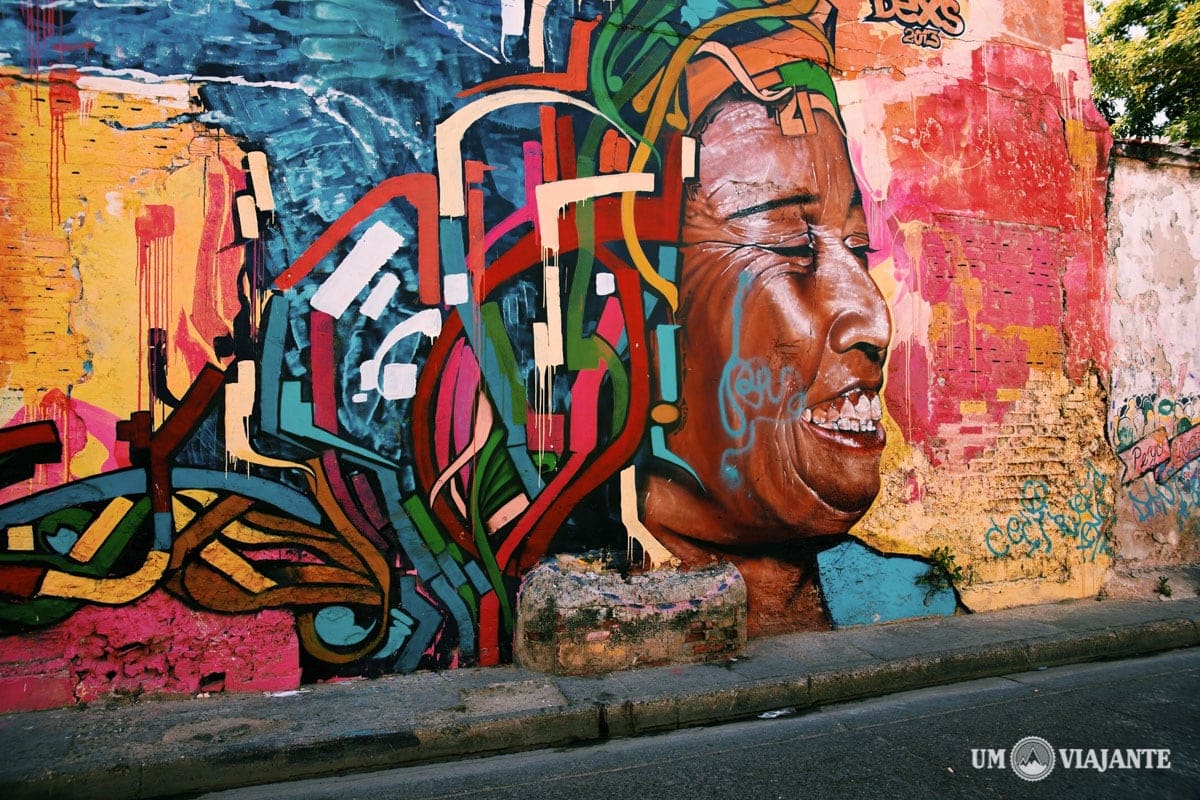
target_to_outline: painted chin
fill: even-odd
[[[878,395],[874,392],[856,390],[807,408],[794,428],[798,449],[808,455],[805,481],[826,505],[857,520],[875,500],[880,488],[880,461],[886,441]]]

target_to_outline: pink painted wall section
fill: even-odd
[[[110,695],[193,694],[208,691],[277,691],[295,689],[300,683],[299,649],[291,613],[267,610],[251,616],[227,616],[191,609],[161,590],[125,607],[85,606],[62,623],[26,636],[0,638],[0,708],[7,710],[32,710],[94,701]]]
[[[856,533],[883,551],[925,553],[938,546],[949,548],[967,576],[959,590],[968,608],[981,609],[1095,594],[1112,562],[1109,544],[1116,465],[1104,440],[1104,390],[1109,366],[1108,299],[1104,278],[1105,196],[1111,136],[1092,103],[1080,4],[1039,3],[972,5],[964,11],[965,34],[943,34],[938,48],[898,49],[879,23],[854,27],[843,93],[850,128],[860,130],[858,167],[871,195],[875,226],[891,240],[872,269],[889,300],[894,330],[885,394],[887,413],[895,425],[884,459],[884,491]]]

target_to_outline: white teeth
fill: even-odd
[[[877,392],[854,389],[830,401],[805,409],[802,413],[802,420],[830,430],[858,432],[873,432],[882,418],[882,404]]]
[[[862,395],[855,406],[855,410],[857,415],[860,420],[866,421],[871,418],[871,404],[866,395]]]

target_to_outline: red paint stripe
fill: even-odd
[[[334,344],[334,318],[329,315],[315,310],[310,313],[310,368],[312,379],[312,395],[313,423],[318,427],[336,435],[338,431],[337,412],[337,399],[334,364],[335,355]]]
[[[559,171],[562,180],[575,179],[577,175],[573,120],[569,115],[557,119],[557,128],[558,142],[556,148],[559,155]]]
[[[322,454],[322,465],[330,491],[349,522],[382,553],[387,553],[389,549],[387,541],[364,516],[355,504],[346,482],[336,455],[331,449]],[[364,561],[365,566],[370,566]]]
[[[365,473],[357,472],[351,478],[351,486],[359,504],[371,525],[381,532],[388,527],[389,523],[381,510],[373,487]]]
[[[558,162],[556,128],[556,110],[551,106],[543,106],[540,110],[539,124],[541,137],[541,143],[543,154],[543,180],[549,182],[556,181],[558,177]]]
[[[62,448],[55,423],[43,420],[24,424],[0,430],[0,453],[8,453],[29,447],[42,446],[56,446]]]
[[[437,205],[437,179],[430,173],[414,173],[386,179],[365,195],[337,220],[298,258],[275,281],[276,289],[289,290],[310,274],[315,267],[360,223],[386,203],[396,198],[405,198],[417,211],[418,266],[419,274],[419,297],[422,303],[435,306],[441,302]]]
[[[478,635],[479,651],[479,666],[493,666],[499,664],[500,660],[499,639],[499,600],[495,591],[491,591],[480,598]]]

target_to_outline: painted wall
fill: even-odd
[[[115,3],[0,0],[0,304],[0,548],[0,709],[57,705],[106,693],[290,688],[303,681],[507,660],[519,579],[548,552],[608,548],[663,568],[731,559],[746,577],[752,635],[1094,595],[1111,565],[1113,509],[1125,490],[1105,434],[1110,356],[1104,232],[1109,133],[1090,102],[1081,3],[690,0],[679,3],[533,0]],[[934,554],[963,572],[955,590],[920,584]]]
[[[1111,330],[1113,365],[1109,435],[1116,448],[1121,467],[1113,545],[1127,569],[1195,562],[1200,556],[1200,413],[1200,354],[1194,322],[1200,312],[1200,234],[1194,221],[1200,216],[1200,161],[1192,150],[1128,141],[1114,154],[1109,206],[1108,272],[1112,295]]]

